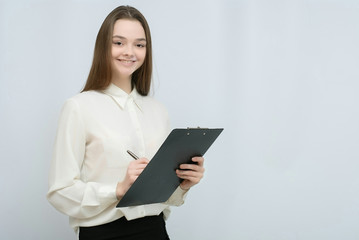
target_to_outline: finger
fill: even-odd
[[[131,168],[136,168],[145,166],[149,165],[146,163],[141,162],[137,163],[132,163],[128,166]]]
[[[134,166],[136,170],[137,169],[143,169],[149,164],[144,163],[142,164],[137,164]]]
[[[201,172],[181,170],[177,170],[176,172],[177,176],[181,178],[192,177],[201,179],[203,177],[203,173]]]
[[[143,158],[136,160],[132,160],[129,164],[129,166],[135,166],[143,164],[147,165],[149,162],[149,160],[144,158]]]
[[[140,167],[147,166],[149,162],[147,159],[143,158],[143,159],[134,160],[130,162],[129,166],[132,167],[136,168]]]
[[[181,164],[180,167],[181,170],[190,170],[200,172],[204,172],[204,168],[201,166],[194,164]]]
[[[133,162],[132,160],[129,164],[128,168],[131,169],[131,168],[133,169],[140,168],[138,167],[142,168],[146,166],[147,166],[148,163],[144,162],[145,161],[141,161],[134,160]]]
[[[135,172],[142,172],[146,167],[146,165],[136,165],[138,166],[129,167],[127,171],[128,173],[133,174]]]
[[[193,162],[197,162],[199,166],[203,166],[204,160],[204,158],[202,157],[194,157],[191,159]]]
[[[136,160],[133,161],[139,163],[148,164],[149,162],[150,161],[146,158],[140,158]]]
[[[144,169],[131,169],[128,173],[129,175],[134,176],[138,176],[142,173]]]
[[[196,184],[200,182],[201,178],[192,177],[188,176],[185,177],[181,179],[184,179],[182,180],[188,181],[192,184],[190,185]]]

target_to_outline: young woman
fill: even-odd
[[[184,180],[167,202],[126,208],[116,208],[116,205],[149,162],[169,133],[169,122],[167,112],[161,104],[148,95],[151,83],[152,63],[152,52],[150,31],[144,16],[136,9],[129,6],[120,6],[112,11],[104,21],[99,31],[96,41],[92,66],[85,87],[81,93],[67,100],[62,109],[55,145],[49,180],[48,200],[56,209],[69,216],[71,225],[79,235],[80,240],[93,239],[168,239],[164,221],[169,215],[171,205],[182,205],[188,190],[202,179],[204,170],[202,156],[191,159],[198,164],[182,164],[177,172],[178,176]],[[135,160],[126,153],[129,149],[142,158]]]

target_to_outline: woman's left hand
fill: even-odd
[[[204,172],[205,170],[203,166],[204,162],[204,158],[202,157],[194,157],[193,156],[192,161],[198,164],[181,164],[179,168],[176,171],[177,176],[183,180],[180,186],[183,190],[187,190],[191,188],[193,186],[199,183],[202,178],[203,178]]]

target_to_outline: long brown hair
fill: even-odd
[[[108,15],[102,24],[97,36],[94,51],[94,55],[92,64],[87,81],[82,91],[97,90],[102,90],[109,86],[111,82],[112,73],[111,64],[111,51],[113,30],[115,22],[120,19],[125,19],[136,20],[140,22],[144,30],[146,39],[146,54],[143,65],[132,74],[132,86],[136,87],[137,92],[144,96],[148,95],[150,89],[152,74],[152,49],[150,29],[145,18],[136,8],[129,6],[119,6]]]

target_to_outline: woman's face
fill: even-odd
[[[146,54],[146,41],[144,29],[139,21],[135,20],[124,19],[120,19],[115,22],[113,31],[112,42],[112,73],[114,78],[121,81],[126,80],[130,80],[133,73],[135,71],[143,64]]]

